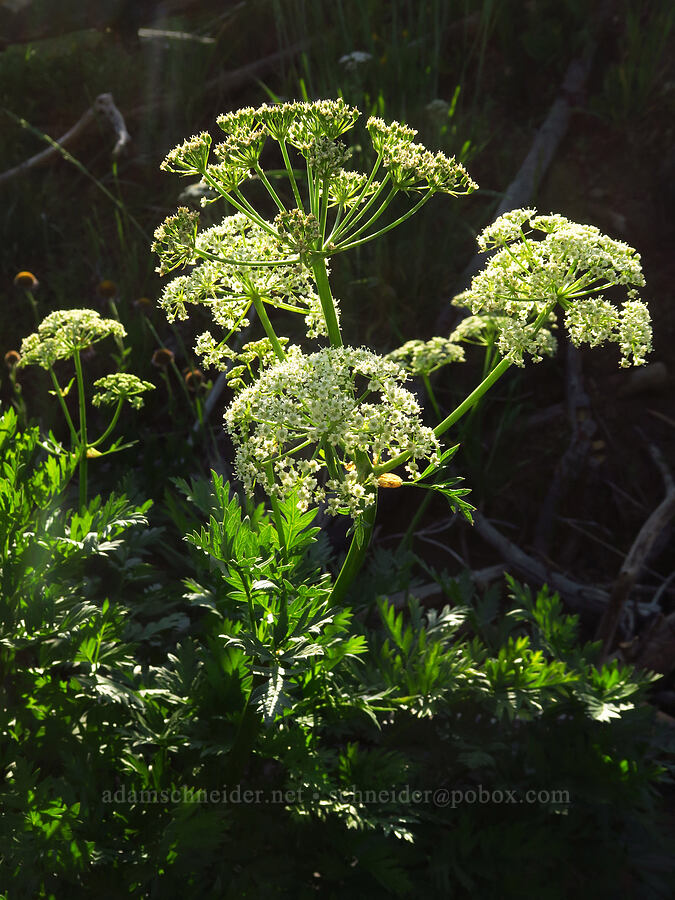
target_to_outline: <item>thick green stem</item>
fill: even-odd
[[[254,306],[268,338],[273,348],[278,359],[282,361],[287,357],[280,342],[274,330],[266,311],[264,302],[259,295],[254,295],[253,300]]]
[[[79,452],[80,456],[79,467],[79,495],[80,507],[85,508],[87,501],[87,445],[86,409],[83,373],[79,349],[74,352],[74,359],[78,392],[79,408],[80,441]]]
[[[274,484],[274,471],[272,463],[267,462],[265,468],[270,487],[269,496],[276,530],[278,535],[280,548],[284,562],[288,561],[287,545],[281,512],[278,500],[272,495],[271,490]]]
[[[354,534],[346,557],[333,587],[329,600],[331,605],[339,605],[343,602],[348,590],[357,574],[362,568],[371,538],[375,522],[377,510],[377,494],[373,504],[367,508],[362,515],[361,524],[363,529],[360,543],[358,533]]]
[[[329,283],[325,261],[322,256],[316,255],[312,257],[311,263],[319,295],[326,324],[328,337],[332,347],[339,347],[344,346],[338,322],[333,298]]]
[[[462,417],[508,369],[512,364],[510,359],[504,358],[464,401],[455,408],[434,430],[434,434],[439,437]],[[379,475],[393,470],[410,459],[411,453],[407,451],[382,464],[374,467],[374,472]]]
[[[498,364],[464,400],[444,420],[439,423],[434,430],[435,437],[440,437],[472,408],[490,388],[513,364],[511,359],[505,357]],[[373,471],[378,475],[391,471],[408,460],[411,454],[407,451],[383,464],[374,467]],[[533,324],[533,336],[538,332],[558,302],[557,298],[544,308]]]

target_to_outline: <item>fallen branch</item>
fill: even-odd
[[[131,139],[126,127],[125,120],[114,102],[112,94],[106,93],[98,96],[92,105],[75,124],[74,126],[57,140],[49,139],[51,146],[15,167],[0,174],[0,185],[20,176],[37,167],[49,163],[58,158],[62,158],[62,151],[76,142],[91,126],[96,121],[98,116],[103,115],[113,127],[116,137],[116,142],[112,151],[113,157],[117,157],[128,144]],[[18,119],[23,125],[24,120]]]
[[[501,534],[478,510],[473,513],[474,527],[477,533],[493,547],[506,562],[509,570],[513,569],[530,579],[540,584],[546,583],[555,591],[573,608],[583,611],[603,612],[606,608],[609,598],[607,593],[600,589],[578,583],[559,573],[549,570],[540,562],[527,554]]]
[[[649,451],[664,480],[665,497],[647,519],[638,533],[622,565],[610,595],[609,603],[597,630],[597,638],[603,642],[603,653],[607,655],[614,641],[623,609],[633,586],[648,560],[657,540],[675,514],[675,482],[658,448],[649,445]]]

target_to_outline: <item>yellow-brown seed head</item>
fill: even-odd
[[[39,284],[38,280],[32,272],[23,269],[22,271],[18,272],[14,279],[14,285],[29,290],[35,290],[38,288]]]
[[[6,365],[9,369],[13,369],[17,366],[21,359],[21,356],[19,352],[15,350],[9,350],[4,356],[4,361]]]
[[[194,391],[198,390],[202,386],[204,379],[203,373],[198,368],[188,368],[183,371],[185,382],[189,390]]]
[[[98,285],[96,289],[99,296],[106,299],[112,299],[117,295],[118,291],[116,283],[112,280],[104,279]]]

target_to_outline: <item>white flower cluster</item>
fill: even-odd
[[[470,177],[465,168],[453,158],[449,158],[442,153],[429,151],[423,145],[414,143],[415,130],[395,121],[388,124],[376,117],[371,117],[368,121],[367,126],[375,151],[382,156],[382,161],[389,174],[393,187],[400,191],[427,191],[431,193],[442,192],[456,196],[460,194],[468,194],[476,190],[478,186]]]
[[[565,315],[565,323],[571,339],[576,346],[586,342],[591,346],[598,346],[609,340],[618,343],[622,354],[621,366],[626,367],[631,364],[638,365],[644,364],[646,355],[651,349],[652,330],[649,312],[645,304],[636,300],[627,300],[619,310],[601,296],[571,301]]]
[[[208,305],[215,322],[228,332],[248,326],[247,313],[254,299],[260,299],[273,306],[291,307],[305,316],[309,335],[314,336],[325,333],[325,325],[311,270],[286,255],[277,239],[239,212],[223,220],[220,224],[201,232],[195,239],[191,260],[195,265],[189,273],[178,277],[165,286],[159,302],[170,321],[188,318],[186,304]]]
[[[508,317],[510,323],[499,322],[499,346],[502,353],[522,365],[524,351],[539,358],[553,340],[532,327],[536,319],[543,326],[542,316],[553,322],[552,313],[558,305],[566,312],[565,322],[574,343],[589,342],[593,347],[609,340],[619,344],[623,356],[621,366],[642,364],[651,348],[651,328],[647,306],[636,298],[634,289],[628,290],[628,299],[619,310],[599,293],[614,286],[644,286],[639,254],[624,242],[613,240],[593,226],[577,224],[559,215],[537,216],[532,208],[506,213],[485,229],[477,241],[482,250],[497,249],[481,272],[473,278],[470,289],[457,298],[475,314],[485,313]]]
[[[427,341],[417,340],[411,340],[388,354],[387,358],[401,365],[405,370],[413,375],[429,375],[445,365],[455,362],[461,362],[465,360],[464,349],[450,338],[434,337]]]
[[[346,54],[339,58],[338,63],[343,66],[348,71],[354,71],[360,66],[372,60],[372,54],[364,51],[352,51],[351,53]]]
[[[71,358],[76,353],[109,336],[123,337],[127,334],[121,323],[112,319],[103,319],[96,311],[89,309],[72,309],[56,311],[48,315],[38,327],[37,332],[26,337],[22,342],[20,366],[37,365],[49,370],[56,360]]]
[[[506,315],[488,314],[466,316],[461,320],[450,335],[449,340],[456,343],[466,343],[478,346],[489,346],[496,344],[500,352],[505,356],[511,353],[517,365],[523,365],[523,353],[527,350],[535,363],[541,361],[544,355],[553,357],[557,349],[557,340],[549,328],[543,325],[535,332],[532,327],[516,323],[514,328],[514,319]],[[452,300],[454,305],[464,306],[463,299],[464,295],[460,294]],[[555,328],[555,316],[552,315],[548,324]]]
[[[93,406],[110,405],[126,399],[134,409],[140,409],[145,401],[141,395],[146,391],[155,389],[155,385],[145,381],[130,373],[114,373],[94,381],[94,386],[100,390],[92,397]]]
[[[326,501],[328,512],[335,514],[345,509],[356,517],[372,502],[378,479],[372,472],[364,471],[360,461],[364,453],[373,465],[404,452],[412,454],[407,469],[416,476],[418,458],[437,459],[438,442],[432,430],[422,424],[420,407],[413,394],[401,386],[408,376],[398,365],[367,350],[351,348],[327,348],[306,356],[296,347],[290,348],[286,359],[267,368],[253,385],[241,391],[227,410],[224,421],[236,447],[236,472],[249,494],[259,482],[270,495],[286,498],[294,495],[301,510],[313,502]],[[322,469],[327,469],[329,477],[323,486],[319,480]]]

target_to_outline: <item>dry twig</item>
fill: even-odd
[[[540,584],[547,584],[564,598],[571,607],[580,610],[599,612],[605,610],[609,598],[606,592],[598,588],[581,584],[559,573],[550,570],[542,563],[527,554],[501,534],[478,510],[473,513],[474,526],[478,534],[492,546],[506,562],[509,569],[512,569]]]
[[[603,653],[607,655],[614,641],[623,609],[632,588],[648,560],[658,539],[675,514],[675,484],[673,477],[657,447],[648,444],[649,452],[663,479],[665,490],[664,498],[647,519],[638,533],[622,565],[611,592],[609,603],[598,628],[597,636],[603,643]]]
[[[98,96],[92,105],[75,124],[71,129],[54,142],[50,140],[51,146],[15,167],[0,174],[0,185],[20,176],[37,167],[62,157],[62,151],[76,142],[90,127],[100,114],[107,119],[115,131],[116,141],[112,151],[113,157],[117,157],[126,147],[131,139],[126,127],[124,118],[115,104],[112,93],[106,93]]]

